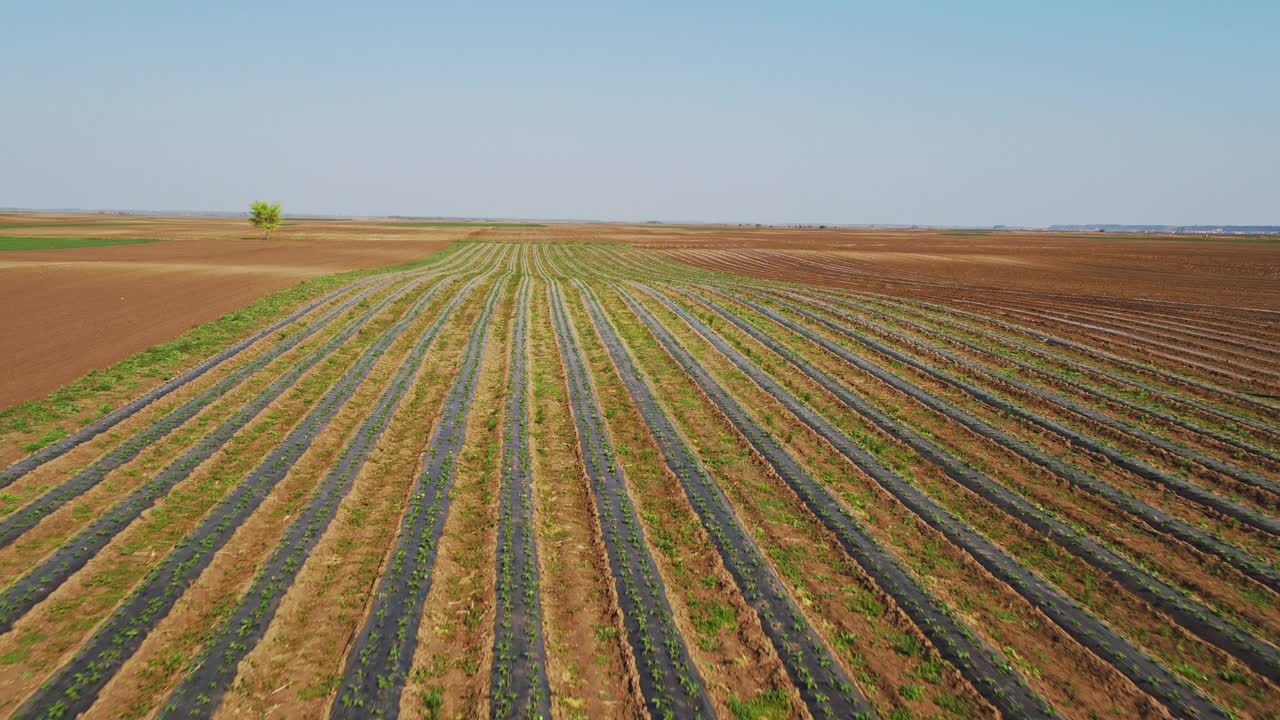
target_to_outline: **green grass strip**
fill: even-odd
[[[159,238],[84,238],[62,237],[30,237],[0,236],[0,251],[59,249],[100,246],[136,244],[163,241]]]

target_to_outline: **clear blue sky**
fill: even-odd
[[[407,2],[403,3],[223,2],[8,2],[0,19],[0,206],[236,210],[256,198],[280,200],[288,211],[378,214],[789,222],[977,224],[1122,223],[1280,223],[1280,3],[1275,0],[992,2]]]

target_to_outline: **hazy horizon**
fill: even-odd
[[[627,218],[607,219],[583,217],[579,218],[487,215],[426,215],[396,212],[385,214],[342,214],[327,212],[282,208],[284,218],[309,218],[351,220],[383,220],[392,219],[417,220],[500,221],[520,221],[550,223],[691,224],[738,226],[809,227],[882,228],[993,229],[1020,229],[1041,230],[1065,226],[1130,226],[1134,227],[1157,226],[1176,228],[1206,227],[1239,228],[1280,228],[1280,223],[1241,224],[1237,223],[1200,223],[1178,224],[1151,222],[1114,223],[1064,222],[1039,225],[1015,225],[1004,223],[970,224],[797,222],[754,222],[689,218]],[[0,213],[30,213],[104,215],[125,215],[191,217],[247,217],[248,210],[216,209],[184,209],[41,207],[16,207],[0,206]]]
[[[1010,2],[978,3],[652,4],[637,7],[563,2],[553,6],[377,3],[321,13],[308,3],[235,3],[190,9],[154,2],[113,5],[57,1],[11,8],[0,33],[7,110],[0,119],[0,206],[234,212],[256,198],[276,200],[297,214],[384,215],[739,223],[975,226],[1081,224],[1276,225],[1275,189],[1280,186],[1280,111],[1273,44],[1280,6],[1274,3],[1084,2],[1049,8]]]

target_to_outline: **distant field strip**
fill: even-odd
[[[393,227],[429,227],[462,228],[468,227],[483,228],[536,228],[547,227],[541,223],[507,222],[478,222],[456,221],[407,221],[405,222],[394,222],[382,223],[382,225]]]
[[[0,230],[38,228],[92,227],[136,225],[144,224],[145,223],[130,221],[116,221],[105,220],[101,221],[67,222],[25,223],[0,224]]]
[[[93,238],[0,236],[0,251],[64,249],[85,247],[108,246],[162,242],[160,238]]]
[[[354,280],[341,275],[202,352],[164,382],[105,407],[80,427],[35,414],[4,437],[38,448],[0,473],[0,717],[446,717],[855,718],[1269,718],[1280,704],[1280,392],[1280,315],[1244,308],[948,288],[908,272],[886,280],[858,257],[808,250],[678,246],[658,252],[615,243],[470,241],[416,264]],[[415,221],[385,226],[520,228],[542,223]]]

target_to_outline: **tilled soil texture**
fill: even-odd
[[[903,229],[725,228],[674,229],[656,226],[616,228],[593,237],[661,251],[669,258],[709,269],[764,279],[938,301],[1073,340],[1100,345],[1126,357],[1204,375],[1245,392],[1280,395],[1280,366],[1274,361],[1280,346],[1280,238],[1256,238],[1023,231],[960,231]]]
[[[397,228],[375,224],[291,220],[267,242],[244,221],[232,218],[181,218],[121,217],[85,226],[86,216],[65,216],[0,214],[0,225],[25,225],[20,228],[0,229],[0,236],[158,238],[163,241],[142,244],[0,252],[0,335],[6,366],[0,385],[0,409],[37,398],[95,368],[104,367],[303,280],[342,271],[390,266],[424,259],[466,235],[466,228]]]
[[[324,276],[265,298],[240,326],[220,318],[185,337],[203,339],[170,373],[81,398],[85,414],[38,413],[98,374],[0,417],[0,437],[10,449],[55,430],[69,433],[0,465],[0,717],[334,717],[1071,718],[1267,718],[1280,700],[1280,404],[1229,375],[1261,383],[1279,355],[1267,329],[1243,334],[1245,308],[1116,309],[1093,299],[1018,296],[991,287],[971,299],[926,297],[912,290],[789,282],[718,272],[627,244],[583,242],[610,227],[493,225],[394,227],[389,232],[456,232],[473,240],[393,270]],[[740,267],[788,268],[806,252],[726,247]],[[1234,360],[1213,370],[1197,367],[1215,352]],[[640,228],[651,235],[723,231]]]
[[[940,289],[1016,291],[1038,295],[1088,296],[1118,300],[1146,300],[1280,310],[1280,237],[1268,241],[1220,236],[1216,237],[1026,231],[975,232],[913,229],[724,228],[720,230],[684,231],[656,228],[622,227],[596,234],[595,238],[663,251],[699,265],[725,264],[737,256],[764,262],[754,268],[742,261],[739,273],[762,277],[767,272],[812,284],[846,286],[879,284],[903,289],[935,283]]]
[[[1187,360],[1266,383],[1280,381],[1265,351],[1229,343],[1256,320],[1266,348],[1280,347],[1280,314],[1246,312],[1241,307],[1280,312],[1280,244],[1230,238],[1087,233],[581,224],[556,223],[533,227],[448,224],[426,225],[380,220],[288,220],[267,242],[241,219],[0,213],[0,234],[28,237],[159,238],[165,243],[0,252],[0,331],[10,369],[0,387],[0,408],[38,397],[93,368],[99,368],[305,278],[343,270],[384,266],[422,259],[457,239],[541,242],[584,240],[617,242],[662,251],[684,263],[756,277],[996,306],[986,309],[1026,321],[1025,313],[1048,308],[1065,317],[1041,314],[1033,320],[1138,349],[1173,338],[1201,345]],[[1116,322],[1136,322],[1137,339]],[[1214,328],[1213,319],[1239,323]]]

